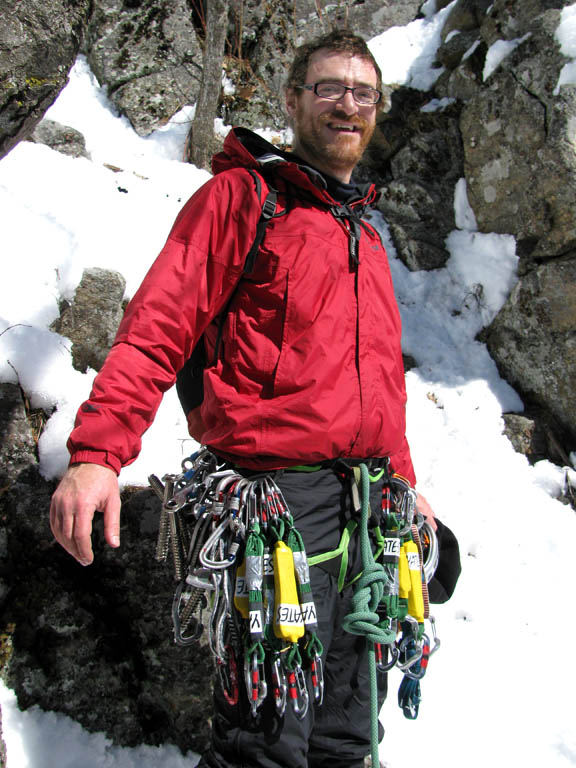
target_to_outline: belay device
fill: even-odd
[[[307,714],[311,697],[318,706],[323,700],[322,645],[317,634],[316,611],[310,581],[310,567],[329,558],[332,553],[308,558],[303,543],[284,498],[270,473],[244,475],[218,460],[208,449],[202,448],[183,462],[180,475],[150,476],[150,484],[163,501],[156,556],[159,561],[166,561],[170,553],[176,585],[172,611],[175,643],[186,646],[198,640],[206,625],[208,639],[228,703],[238,703],[242,673],[251,711],[255,716],[264,700],[270,696],[280,716],[289,705],[299,719]],[[395,666],[404,674],[398,700],[407,718],[416,718],[420,699],[419,682],[425,672],[430,655],[440,646],[430,614],[426,586],[432,577],[439,557],[434,531],[415,511],[415,493],[404,479],[392,473],[384,484],[381,515],[370,516],[368,500],[370,479],[366,465],[355,469],[352,488],[358,515],[363,571],[354,581],[353,611],[345,618],[345,630],[366,636],[378,667],[385,672]],[[424,628],[427,621],[431,627],[430,635]]]

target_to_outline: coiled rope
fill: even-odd
[[[393,644],[396,633],[381,626],[377,610],[383,596],[386,582],[386,574],[383,566],[375,562],[370,542],[368,524],[370,515],[369,496],[370,479],[368,469],[364,463],[354,469],[354,481],[360,490],[361,510],[360,541],[362,564],[362,573],[355,583],[350,612],[343,618],[343,627],[348,633],[365,636],[368,646],[368,655],[370,686],[370,703],[371,719],[370,726],[372,766],[379,766],[378,697],[375,644]]]

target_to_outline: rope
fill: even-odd
[[[361,501],[360,543],[362,562],[362,573],[359,579],[355,582],[353,595],[351,601],[351,611],[343,618],[343,628],[351,634],[365,636],[367,641],[370,684],[370,702],[371,720],[370,724],[372,765],[379,766],[378,697],[375,644],[389,644],[395,641],[395,633],[379,626],[380,618],[377,612],[378,606],[383,596],[386,583],[386,576],[383,566],[375,562],[370,543],[368,524],[370,514],[369,499],[369,491],[370,479],[367,466],[362,464],[354,469],[354,480],[360,488]]]

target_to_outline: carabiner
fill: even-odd
[[[272,664],[272,674],[273,688],[276,710],[279,716],[283,716],[286,708],[288,688],[288,686],[285,673],[283,669],[280,657],[277,655]]]
[[[248,692],[252,716],[256,715],[258,709],[266,697],[267,693],[267,686],[264,673],[264,664],[259,662],[258,650],[255,650],[252,654],[251,658],[246,657],[245,664],[245,675],[246,687]]]
[[[218,658],[217,663],[223,694],[230,706],[236,706],[239,698],[239,690],[236,657],[233,650],[230,646],[226,646],[227,659],[222,659]]]
[[[315,703],[319,706],[322,704],[324,695],[324,677],[322,660],[319,654],[316,652],[311,660],[311,677]]]
[[[301,666],[298,664],[292,669],[288,670],[287,678],[288,682],[288,692],[293,710],[297,718],[301,720],[306,716],[309,705],[309,697],[304,674]]]
[[[203,568],[194,568],[189,571],[184,581],[189,586],[196,589],[200,589],[210,591],[215,591],[215,585],[211,577],[210,570]]]
[[[382,672],[389,672],[396,664],[399,657],[399,650],[395,645],[391,646],[387,646],[390,652],[391,658],[389,661],[385,662],[384,657],[383,645],[379,643],[375,643],[376,663],[378,670]]]
[[[421,656],[417,663],[411,666],[411,668],[405,670],[404,673],[409,679],[415,680],[419,680],[423,678],[427,669],[430,652],[430,642],[427,635],[423,635],[421,649]]]
[[[200,551],[199,556],[199,561],[205,568],[218,570],[228,568],[235,563],[239,547],[230,548],[225,559],[217,560],[209,555],[213,548],[219,541],[230,525],[230,517],[226,517],[222,523],[216,527]]]
[[[423,648],[422,644],[418,642],[414,636],[409,636],[402,639],[399,649],[399,655],[408,652],[408,647],[410,643],[415,650],[412,655],[408,656],[404,662],[397,661],[397,668],[404,672],[408,670],[422,658],[423,652]]]
[[[432,630],[432,637],[434,644],[430,650],[429,656],[432,656],[439,649],[441,645],[441,641],[436,632],[436,625],[434,616],[430,615],[428,619],[430,623]]]

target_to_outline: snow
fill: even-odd
[[[562,54],[572,60],[564,65],[560,73],[555,93],[558,95],[561,85],[572,85],[576,84],[576,3],[562,8],[560,23],[556,31],[556,37],[560,45],[560,49]]]
[[[566,595],[573,578],[574,511],[555,500],[567,481],[576,484],[576,471],[541,462],[532,468],[503,435],[502,412],[523,410],[519,397],[500,376],[477,332],[492,320],[517,280],[515,242],[511,236],[478,233],[462,178],[453,189],[456,227],[445,242],[451,256],[445,268],[428,272],[409,272],[396,257],[386,223],[377,215],[373,220],[386,239],[404,326],[404,348],[417,362],[408,375],[408,435],[422,490],[437,513],[458,535],[463,561],[463,574],[452,601],[434,609],[442,645],[422,682],[423,700],[418,721],[405,721],[394,699],[401,675],[391,672],[390,694],[380,717],[387,728],[380,755],[390,768],[450,768],[516,765],[561,768],[576,764],[576,738],[571,701],[576,675],[567,650],[576,630],[576,621]],[[0,291],[0,381],[20,381],[34,405],[54,412],[40,441],[41,472],[47,477],[57,477],[68,463],[65,444],[77,407],[89,392],[94,373],[80,374],[72,368],[69,340],[50,331],[61,298],[72,299],[84,267],[118,268],[127,280],[126,296],[131,296],[162,245],[172,221],[189,196],[209,175],[179,161],[193,107],[180,112],[168,126],[144,139],[116,114],[83,58],[79,58],[68,85],[47,116],[84,132],[91,159],[71,159],[42,146],[20,143],[0,164],[0,236],[6,257]],[[65,716],[33,708],[21,713],[10,690],[0,685],[9,768],[192,768],[198,756],[183,756],[172,746],[119,748],[101,734],[90,734]],[[433,1],[423,5],[424,18],[375,38],[371,44],[388,80],[424,88],[438,72],[429,70],[447,8],[435,14]],[[173,472],[193,448],[173,390],[165,398],[155,423],[144,438],[142,455],[120,475],[122,484],[145,484],[149,473]],[[568,41],[568,24],[576,20],[576,5],[565,9],[559,33]]]
[[[510,40],[497,40],[488,48],[483,73],[483,80],[486,81],[491,74],[496,70],[504,59],[509,55],[521,44],[532,35],[529,33],[522,37]]]
[[[448,97],[440,99],[433,99],[421,107],[419,111],[426,113],[441,111],[453,104],[456,103],[456,99]]]
[[[423,7],[424,18],[418,19],[405,26],[396,26],[371,39],[368,44],[381,69],[384,83],[390,85],[403,85],[419,90],[426,91],[430,89],[444,70],[440,67],[433,68],[436,52],[440,44],[442,27],[456,0],[437,13],[433,13],[434,3],[427,2]]]
[[[0,704],[2,711],[4,736],[7,747],[9,768],[156,768],[160,765],[164,768],[194,768],[199,756],[191,754],[183,756],[175,746],[167,745],[160,748],[143,745],[133,748],[124,748],[116,746],[102,734],[90,734],[77,723],[63,715],[51,712],[43,712],[36,706],[25,712],[18,711],[15,694],[0,684]]]

